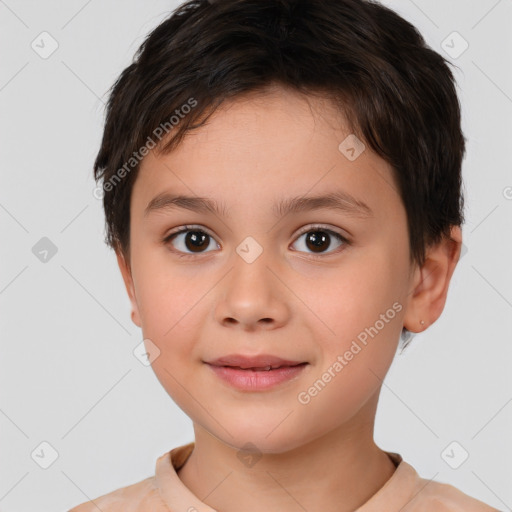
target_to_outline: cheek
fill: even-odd
[[[199,280],[175,271],[172,276],[165,277],[165,272],[154,266],[140,275],[143,283],[140,293],[141,315],[143,337],[149,339],[158,347],[159,355],[152,363],[152,368],[162,385],[179,405],[186,405],[187,395],[182,396],[185,386],[190,386],[201,363],[200,327],[211,313],[211,304],[205,295],[212,285],[203,280]]]
[[[387,255],[381,253],[379,258],[362,257],[342,271],[331,282],[338,283],[317,291],[316,306],[321,313],[322,320],[330,329],[322,328],[323,351],[320,372],[328,370],[337,377],[331,380],[338,382],[330,388],[338,388],[344,401],[357,400],[356,396],[344,396],[347,390],[359,390],[355,395],[361,394],[360,399],[376,385],[384,377],[395,355],[402,327],[402,320],[404,312],[403,297],[403,280],[398,273],[400,269],[397,255]],[[329,380],[329,375],[325,375],[325,380]]]
[[[195,313],[195,306],[205,293],[206,284],[194,276],[192,267],[182,266],[171,264],[163,249],[140,251],[134,257],[134,276],[136,287],[137,302],[142,323],[144,336],[153,337],[163,343],[173,339],[177,332],[181,333]]]
[[[333,339],[345,339],[356,337],[361,332],[377,323],[378,331],[389,332],[389,327],[399,323],[401,316],[403,292],[403,285],[390,259],[382,258],[378,261],[360,257],[356,263],[346,265],[323,286],[308,294],[310,299],[324,322],[330,329]],[[383,314],[383,323],[379,322]]]
[[[335,333],[324,331],[321,337],[317,337],[317,343],[322,345],[322,354],[314,373],[301,390],[300,403],[304,413],[313,418],[323,417],[322,426],[311,424],[310,428],[326,429],[350,420],[378,391],[395,355],[402,323],[401,318],[403,308],[399,301],[394,300],[396,291],[389,288],[390,284],[385,278],[381,278],[380,286],[375,282],[376,274],[368,273],[364,280],[352,275],[346,279],[347,287],[336,293],[331,292],[325,297],[322,312],[326,315],[324,319]]]

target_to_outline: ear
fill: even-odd
[[[117,260],[123,279],[130,301],[132,306],[131,317],[132,321],[139,327],[141,327],[140,317],[135,291],[130,265],[126,261],[124,257],[120,251],[116,251]]]
[[[425,261],[422,267],[417,267],[414,273],[413,282],[404,318],[404,327],[411,332],[421,332],[436,321],[440,317],[445,305],[450,281],[460,256],[462,240],[462,233],[459,226],[452,226],[449,239],[445,237],[437,244],[427,248]]]

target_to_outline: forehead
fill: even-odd
[[[288,89],[276,87],[266,91],[245,95],[226,102],[211,116],[205,125],[188,133],[177,147],[166,155],[159,155],[152,151],[142,161],[132,195],[132,209],[141,213],[156,196],[165,192],[212,198],[223,204],[246,209],[252,204],[267,205],[275,211],[276,200],[291,197],[316,195],[341,190],[377,208],[390,208],[390,203],[401,203],[390,166],[352,134],[342,113],[330,100],[315,96],[305,96]]]

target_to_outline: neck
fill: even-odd
[[[258,512],[265,511],[296,512],[299,507],[307,511],[321,510],[325,512],[349,512],[355,510],[371,498],[393,475],[396,468],[387,455],[373,441],[373,422],[376,406],[376,400],[363,409],[349,422],[319,438],[282,453],[263,453],[256,463],[244,465],[237,456],[239,450],[221,441],[194,423],[195,437],[195,447],[188,460],[178,472],[179,478],[203,502],[220,512]]]

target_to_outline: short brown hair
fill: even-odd
[[[407,216],[411,260],[423,265],[426,247],[449,235],[450,226],[463,223],[463,197],[461,187],[461,167],[466,147],[460,124],[460,107],[449,62],[429,47],[415,27],[391,10],[371,0],[190,0],[183,4],[149,34],[136,53],[133,63],[124,70],[110,90],[103,139],[94,166],[95,180],[103,180],[103,202],[106,218],[106,243],[129,259],[130,197],[141,159],[139,153],[159,127],[171,127],[157,149],[167,153],[180,142],[187,131],[201,126],[223,101],[246,92],[261,90],[272,84],[281,84],[307,94],[322,94],[336,102],[342,107],[351,130],[392,166]]]

